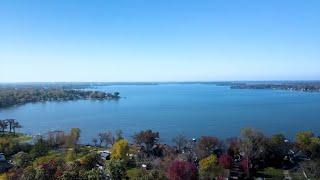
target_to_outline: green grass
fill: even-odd
[[[258,172],[264,175],[267,179],[284,179],[284,177],[283,170],[281,169],[276,169],[271,167],[267,167],[269,168],[266,168],[262,171]]]
[[[17,140],[20,142],[24,142],[31,141],[33,139],[32,136],[27,135],[23,135],[18,137],[17,136]]]
[[[126,173],[127,173],[127,176],[131,179],[138,179],[141,174],[141,169],[137,168],[132,168],[128,169]]]
[[[1,175],[0,173],[0,180],[7,180],[7,176],[6,173],[2,173]]]
[[[12,140],[16,140],[20,142],[24,142],[32,140],[32,136],[27,135],[20,133],[14,133],[16,134],[10,133],[0,133],[0,138],[4,138]]]
[[[293,180],[305,180],[306,179],[302,172],[303,171],[298,171],[296,172],[290,172],[290,176],[291,176]]]

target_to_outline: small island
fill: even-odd
[[[75,89],[59,88],[52,87],[48,88],[29,87],[27,88],[0,88],[0,108],[8,107],[18,105],[29,103],[41,102],[52,101],[60,101],[79,100],[83,99],[104,100],[118,100],[120,97],[118,92],[108,93],[100,91],[91,91]]]

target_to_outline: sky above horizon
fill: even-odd
[[[81,0],[50,0],[46,1],[38,0],[0,0],[0,82],[60,82],[97,81],[101,82],[116,81],[208,81],[241,80],[320,80],[320,0],[314,0],[209,0],[93,0],[89,1]]]

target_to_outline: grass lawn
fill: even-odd
[[[259,173],[264,175],[266,179],[284,179],[284,177],[283,170],[281,169],[276,169],[271,167],[267,167],[269,168],[265,168],[262,172],[261,170]]]
[[[290,172],[290,176],[291,176],[293,180],[302,180],[306,179],[302,172],[303,171],[297,171],[295,172]]]
[[[20,133],[12,134],[14,133],[0,133],[0,138],[3,138],[12,140],[16,140],[20,142],[24,142],[32,140],[32,136],[27,135]]]
[[[7,180],[7,176],[6,173],[2,173],[1,175],[0,173],[0,180]]]

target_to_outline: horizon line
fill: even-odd
[[[89,83],[208,83],[227,82],[315,82],[320,81],[320,79],[316,80],[218,80],[208,81],[204,81],[198,80],[200,81],[187,81],[189,80],[183,81],[31,81],[7,82],[0,82],[0,84],[15,84],[32,83],[36,84],[47,83]]]

